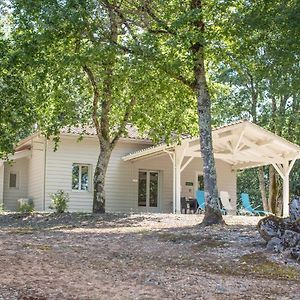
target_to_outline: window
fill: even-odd
[[[74,163],[72,166],[72,190],[75,190],[88,191],[90,187],[90,165],[87,165]]]
[[[142,206],[146,207],[147,189],[147,172],[141,171],[139,173],[138,196],[138,206]]]
[[[197,176],[197,189],[200,190],[204,190],[204,179],[203,175],[199,174]]]
[[[9,188],[18,188],[18,178],[17,173],[10,173],[9,182]]]
[[[158,206],[159,192],[159,171],[139,171],[138,190],[138,206],[143,207],[157,208]]]

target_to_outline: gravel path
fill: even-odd
[[[264,244],[255,228],[259,218],[255,217],[224,217],[228,226],[217,226],[206,228],[198,226],[203,216],[197,215],[166,215],[162,214],[142,215],[112,215],[96,216],[85,214],[65,214],[61,215],[37,214],[29,216],[14,214],[0,215],[0,299],[151,299],[299,299],[300,289],[300,265],[287,257],[267,252]]]

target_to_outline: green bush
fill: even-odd
[[[18,211],[22,213],[32,213],[34,210],[34,204],[32,200],[27,201],[29,202],[24,202],[20,203],[20,205]]]
[[[63,190],[59,190],[55,193],[51,194],[52,205],[48,208],[55,209],[57,213],[63,213],[67,210],[68,206],[69,198],[69,194],[63,191]]]

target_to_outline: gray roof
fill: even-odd
[[[61,134],[68,134],[79,135],[92,136],[96,136],[96,130],[95,128],[91,126],[87,126],[79,127],[72,126],[70,127],[65,127],[60,130]],[[135,126],[131,124],[127,124],[126,127],[127,134],[124,135],[123,138],[126,138],[138,140],[150,140],[147,134],[141,134]]]

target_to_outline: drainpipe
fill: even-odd
[[[47,140],[45,137],[44,148],[44,170],[43,187],[43,211],[45,211],[46,193],[46,166],[47,150]]]
[[[177,213],[176,212],[176,175],[175,158],[175,152],[171,152],[166,150],[163,150],[164,152],[168,154],[172,162],[173,170],[173,214]]]

